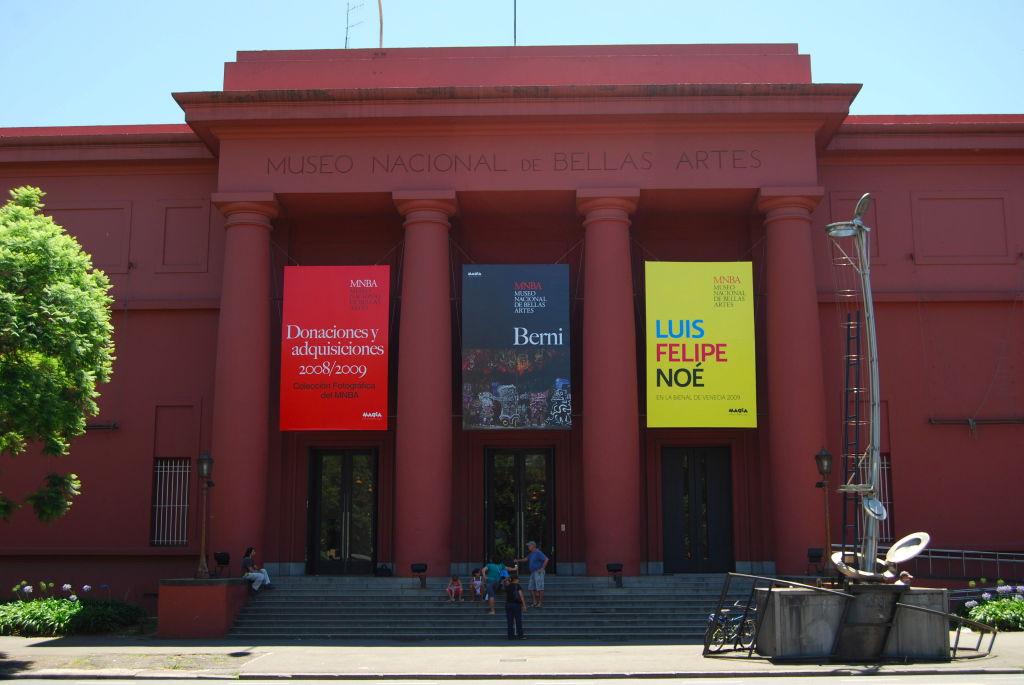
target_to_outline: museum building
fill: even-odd
[[[452,48],[240,52],[225,68],[223,91],[173,94],[185,113],[185,125],[0,129],[0,178],[5,189],[30,184],[46,190],[46,212],[77,238],[111,279],[117,355],[112,382],[99,388],[101,410],[67,456],[4,459],[3,492],[19,500],[52,471],[79,473],[84,489],[66,519],[44,526],[25,507],[0,528],[0,581],[12,585],[23,578],[110,585],[113,595],[146,602],[162,579],[194,575],[203,532],[211,569],[214,552],[230,552],[230,574],[250,544],[272,575],[370,574],[385,566],[401,577],[426,563],[429,575],[465,574],[491,556],[521,555],[527,540],[538,540],[557,574],[605,575],[608,564],[622,564],[626,575],[724,572],[805,573],[810,550],[831,542],[855,538],[857,515],[837,492],[858,404],[851,376],[851,313],[857,309],[846,251],[823,231],[827,223],[850,220],[860,195],[870,192],[871,263],[879,345],[885,542],[922,530],[943,550],[1024,551],[1018,500],[1024,417],[1024,115],[849,116],[861,85],[813,83],[809,56],[785,44]],[[696,291],[690,272],[729,291],[714,302],[747,305],[748,332],[699,344],[711,315],[692,303],[652,319],[657,264],[679,266],[656,284],[662,300]],[[749,369],[733,395],[693,392],[654,419],[659,386],[708,383],[746,349]],[[747,403],[722,420],[702,418],[701,401],[729,401],[742,393]],[[824,448],[836,456],[824,504],[814,457]],[[516,315],[562,316],[537,330],[500,313],[511,305]],[[698,364],[661,373],[650,365],[663,356]],[[490,348],[484,338],[504,326],[517,336]],[[214,460],[209,480],[197,473],[201,454]]]

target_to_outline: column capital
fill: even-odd
[[[211,195],[211,201],[226,218],[226,229],[238,224],[259,225],[272,229],[270,222],[280,214],[280,206],[274,193],[264,192],[253,192],[249,193],[215,193]]]
[[[627,218],[636,211],[640,194],[639,188],[586,188],[577,190],[576,195],[577,210],[585,217],[584,226],[593,219],[618,219]]]
[[[408,219],[413,212],[438,212],[450,217],[457,213],[458,207],[455,190],[404,190],[392,192],[392,198],[400,214]]]
[[[803,217],[809,218],[810,213],[816,208],[824,195],[824,188],[817,186],[801,186],[797,187],[763,187],[758,190],[757,209],[768,216],[768,220],[780,219],[779,214]]]

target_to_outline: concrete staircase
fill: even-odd
[[[482,603],[467,601],[450,603],[445,593],[447,578],[428,578],[427,589],[420,589],[418,579],[358,577],[275,577],[276,589],[252,596],[227,637],[250,640],[297,639],[335,639],[359,641],[396,640],[456,640],[505,639],[504,602],[499,594],[494,617],[485,613]],[[693,642],[702,639],[708,615],[714,608],[723,584],[723,575],[640,576],[623,578],[623,588],[616,588],[608,578],[547,576],[544,608],[528,610],[524,622],[527,639],[555,641],[592,641]],[[734,599],[746,599],[745,589],[733,581]]]

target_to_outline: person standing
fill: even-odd
[[[519,562],[528,562],[530,574],[528,589],[531,595],[532,607],[542,607],[543,603],[545,583],[545,572],[549,559],[539,548],[535,541],[527,542],[528,553],[526,557],[514,561]]]
[[[492,615],[495,614],[495,596],[498,592],[501,574],[503,567],[498,563],[496,555],[483,567],[483,571],[485,587],[485,598],[489,604],[489,609],[488,614]]]
[[[517,639],[521,640],[525,639],[523,628],[523,615],[526,610],[526,600],[520,584],[518,574],[511,574],[510,581],[505,588],[506,598],[505,608],[507,628],[507,635],[509,640]]]

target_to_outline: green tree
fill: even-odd
[[[98,414],[96,383],[110,380],[114,351],[110,313],[110,284],[104,272],[93,269],[90,257],[82,251],[77,241],[41,212],[43,190],[23,186],[10,191],[11,198],[0,210],[0,452],[15,455],[25,452],[27,441],[40,440],[44,454],[67,455],[71,438],[85,431],[86,418]],[[48,523],[66,514],[81,485],[76,475],[51,473],[40,490],[26,497],[40,520]],[[8,521],[18,505],[0,492],[0,517]]]

